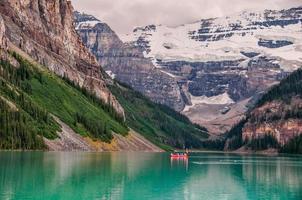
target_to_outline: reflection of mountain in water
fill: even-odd
[[[1,152],[0,157],[0,196],[9,199],[71,199],[75,200],[80,199],[189,199],[226,199],[256,199],[260,196],[264,198],[269,197],[280,199],[296,199],[302,195],[299,187],[302,183],[300,172],[302,168],[302,158],[263,157],[216,154],[193,154],[188,161],[176,160],[171,161],[168,154],[146,153],[105,153],[101,154],[93,153],[42,153],[38,152],[26,153],[15,153]]]

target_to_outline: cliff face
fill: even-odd
[[[295,117],[289,116],[293,113],[298,112],[302,110],[302,99],[299,97],[295,97],[288,103],[280,101],[275,101],[267,103],[251,112],[248,122],[245,125],[242,131],[242,141],[250,141],[256,139],[262,138],[266,135],[270,135],[274,137],[281,146],[285,145],[292,139],[302,134],[302,119]]]
[[[5,27],[4,22],[2,17],[0,15],[0,47],[1,49],[6,47],[5,30]]]
[[[73,81],[86,88],[94,92],[99,98],[108,103],[111,103],[117,112],[124,115],[123,109],[107,88],[101,72],[101,68],[94,57],[85,47],[74,29],[73,18],[73,8],[70,1],[66,0],[2,0],[0,3],[0,13],[5,21],[6,31],[6,37],[8,38],[10,47],[18,48],[24,51],[32,58],[56,73],[60,76],[66,76]]]
[[[123,43],[112,29],[107,24],[103,23],[91,15],[82,14],[75,11],[76,30],[81,37],[84,43],[96,57],[99,62],[110,76],[128,85],[147,96],[156,102],[167,105],[178,111],[183,109],[185,104],[177,82],[176,78],[170,74],[162,71],[154,66],[150,59],[145,58],[141,49],[137,47],[127,45]]]

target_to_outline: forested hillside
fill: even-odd
[[[128,133],[128,129],[124,122],[123,118],[117,114],[110,104],[106,104],[84,89],[82,89],[67,79],[62,79],[45,69],[41,69],[27,61],[15,53],[12,53],[11,59],[15,60],[18,66],[14,66],[7,61],[1,60],[0,65],[0,82],[1,110],[1,126],[0,130],[1,134],[1,148],[10,149],[39,149],[44,148],[42,136],[52,140],[57,137],[56,133],[60,128],[51,115],[55,115],[77,132],[82,135],[108,142],[113,138],[112,131],[119,134],[125,135]]]
[[[50,139],[55,139],[60,128],[52,116],[53,115],[57,117],[79,134],[110,143],[113,138],[112,132],[126,136],[129,130],[129,127],[142,134],[149,140],[161,147],[165,149],[189,147],[199,148],[203,139],[207,138],[207,133],[205,129],[190,122],[187,117],[180,114],[165,106],[153,103],[149,99],[125,86],[115,83],[109,87],[122,105],[126,111],[126,121],[113,109],[111,105],[103,102],[96,97],[90,92],[80,87],[76,84],[65,77],[63,79],[43,68],[31,63],[15,53],[10,53],[10,59],[14,61],[14,65],[7,61],[1,59],[0,66],[0,86],[1,108],[0,148],[5,149],[41,149],[46,148],[43,142],[43,137]]]
[[[254,109],[247,114],[247,117],[235,126],[227,134],[227,138],[225,146],[226,150],[235,150],[243,146],[252,150],[264,150],[270,148],[279,149],[280,152],[289,153],[302,153],[302,141],[301,143],[302,125],[302,69],[299,69],[284,80],[278,85],[269,90],[258,102]]]

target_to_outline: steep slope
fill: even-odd
[[[0,116],[0,149],[45,149],[57,151],[163,151],[133,131],[128,129],[123,120],[114,110],[111,106],[101,101],[87,91],[74,84],[66,78],[62,79],[44,68],[39,67],[27,61],[15,53],[11,54],[6,52],[2,49],[0,54],[5,54],[6,59],[0,60],[0,105],[1,109]]]
[[[102,140],[109,143],[113,137],[112,132],[124,135],[128,134],[128,129],[124,124],[124,120],[114,111],[113,107],[99,100],[94,96],[89,94],[86,90],[76,86],[66,79],[65,81],[47,70],[39,68],[16,54],[11,54],[7,54],[8,60],[2,59],[0,63],[0,75],[1,83],[0,94],[2,98],[2,102],[12,109],[10,114],[19,113],[29,119],[32,123],[29,127],[37,130],[32,133],[28,130],[28,134],[32,134],[50,139],[55,139],[60,128],[51,115],[55,115],[75,131],[83,136]],[[20,137],[17,141],[25,142],[20,134],[18,130],[9,125],[10,121],[2,124],[8,128],[1,127],[0,132],[5,131],[2,136],[15,135],[16,138]],[[20,123],[12,124],[17,127],[28,126],[27,123],[18,118]],[[3,148],[23,148],[23,146],[17,146],[11,145]],[[6,121],[5,115],[2,115],[1,119]],[[7,140],[10,140],[8,136]]]
[[[270,148],[275,148],[281,150],[281,152],[296,153],[302,153],[302,144],[301,140],[302,128],[302,70],[300,69],[284,80],[278,85],[274,87],[260,99],[255,108],[250,111],[245,119],[231,130],[227,135],[227,141],[225,147],[226,150],[232,150],[237,149],[243,146],[243,149],[262,150]]]
[[[245,106],[253,102],[261,93],[277,83],[300,66],[302,62],[302,41],[301,37],[302,29],[302,7],[278,11],[268,10],[261,12],[244,12],[230,16],[220,18],[204,19],[194,23],[173,27],[162,25],[152,25],[136,28],[131,34],[121,37],[123,41],[135,47],[141,48],[146,58],[150,58],[157,68],[174,76],[180,86],[186,105],[182,112],[195,122],[205,125],[214,132],[222,132],[230,128],[232,124],[238,121],[247,109]]]
[[[176,110],[181,111],[184,107],[185,103],[181,95],[180,89],[174,76],[161,70],[156,68],[150,60],[144,57],[143,53],[139,48],[131,46],[125,45],[106,23],[103,23],[91,15],[82,14],[78,12],[75,12],[76,29],[85,44],[96,57],[99,62],[106,71],[111,77],[129,85],[134,89],[142,93],[150,98],[155,102],[168,105]]]
[[[4,0],[0,2],[0,13],[5,21],[6,31],[6,35],[9,41],[9,46],[19,48],[28,54],[32,58],[60,76],[64,76],[93,92],[101,99],[106,102],[112,104],[116,111],[122,115],[124,114],[122,108],[108,89],[101,73],[101,66],[96,62],[95,58],[85,47],[74,29],[73,20],[73,9],[70,1],[64,0],[52,0],[48,1],[42,0],[23,1],[15,0]]]

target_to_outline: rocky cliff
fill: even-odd
[[[5,31],[5,25],[3,20],[1,16],[0,17],[0,48],[3,49],[1,48],[6,48],[6,44]]]
[[[66,0],[26,0],[22,1],[16,0],[2,0],[0,3],[0,12],[5,22],[6,30],[5,34],[9,41],[9,46],[13,49],[19,48],[35,60],[60,76],[64,76],[84,87],[92,91],[101,99],[105,102],[110,103],[119,114],[124,115],[123,109],[107,88],[102,74],[102,70],[95,58],[85,47],[74,29],[73,18],[73,8],[70,1]]]
[[[280,101],[275,101],[267,103],[251,112],[248,122],[245,125],[242,131],[242,141],[249,141],[264,137],[265,135],[269,135],[276,139],[278,143],[282,146],[288,143],[292,139],[302,134],[302,122],[301,118],[297,117],[291,117],[289,113],[301,112],[302,108],[302,100],[300,97],[296,97],[292,99],[288,103]]]
[[[106,23],[102,23],[101,21],[90,15],[75,12],[76,29],[85,44],[97,58],[97,59],[111,77],[129,85],[134,89],[141,92],[156,102],[167,105],[180,112],[184,107],[185,103],[182,97],[181,91],[176,78],[170,74],[156,68],[153,64],[150,59],[144,57],[142,49],[136,47],[127,45],[122,42],[116,34]]]

